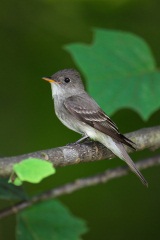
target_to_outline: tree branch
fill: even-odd
[[[102,173],[92,176],[86,178],[78,179],[75,181],[61,186],[48,191],[41,194],[42,195],[37,195],[31,198],[30,200],[21,202],[13,206],[0,211],[0,219],[15,213],[19,212],[19,211],[31,206],[36,203],[51,199],[67,194],[69,194],[82,188],[92,186],[101,183],[105,183],[113,179],[126,175],[130,172],[128,167],[127,166],[125,167],[120,167],[108,170]],[[154,157],[143,160],[136,162],[136,166],[140,169],[145,169],[150,167],[155,166],[160,164],[160,155]]]
[[[0,176],[7,176],[11,174],[13,165],[27,158],[31,157],[38,158],[49,161],[53,163],[55,167],[60,166],[64,166],[74,164],[81,162],[96,161],[96,160],[109,159],[114,157],[114,154],[108,149],[101,144],[97,142],[89,142],[85,143],[77,144],[72,144],[68,146],[60,147],[47,150],[39,151],[31,153],[18,156],[0,158]],[[137,150],[140,151],[146,148],[155,149],[160,147],[160,126],[155,127],[147,128],[130,133],[124,135],[129,138],[136,143]],[[126,147],[127,151],[131,152],[132,150]]]

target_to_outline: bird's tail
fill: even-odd
[[[126,151],[123,145],[124,144],[118,143],[116,143],[116,144],[119,149],[121,153],[121,155],[119,157],[127,163],[127,164],[130,168],[140,179],[143,184],[148,187],[148,183],[145,179],[141,173],[137,168],[135,164],[130,157]]]
[[[148,183],[147,182],[141,173],[137,168],[135,164],[130,157],[126,151],[124,147],[123,143],[119,142],[118,141],[103,133],[100,133],[99,130],[97,134],[97,131],[94,136],[96,136],[97,137],[93,140],[96,140],[100,142],[109,149],[117,156],[121,159],[125,161],[130,168],[140,179],[143,184],[148,187]],[[89,137],[93,138],[93,136],[91,136],[88,134]]]

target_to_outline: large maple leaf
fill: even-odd
[[[93,44],[88,45],[86,44],[70,44],[65,47],[72,55],[76,63],[83,73],[86,78],[89,92],[97,101],[106,112],[106,113],[110,115],[122,108],[130,108],[139,113],[144,120],[147,120],[151,114],[160,108],[160,73],[157,68],[154,58],[146,42],[140,38],[132,34],[118,31],[114,31],[98,29],[94,29],[94,39]]]

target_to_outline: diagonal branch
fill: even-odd
[[[75,181],[61,186],[48,191],[41,194],[42,195],[37,195],[33,197],[29,200],[18,203],[15,205],[0,211],[0,219],[10,215],[13,214],[17,213],[22,210],[27,208],[38,202],[40,202],[58,197],[67,194],[69,194],[82,188],[92,186],[101,183],[105,183],[113,179],[126,175],[130,172],[128,167],[127,166],[125,167],[120,167],[108,170],[102,173],[92,176],[86,178],[78,179]],[[143,160],[136,162],[136,166],[140,169],[145,169],[150,167],[155,166],[160,164],[160,155],[154,157]]]
[[[96,160],[109,159],[114,157],[114,154],[100,143],[91,141],[86,143],[76,144],[72,144],[68,146],[60,147],[47,150],[39,151],[31,153],[18,156],[0,158],[0,176],[7,176],[11,174],[13,165],[27,158],[31,157],[38,158],[49,161],[53,163],[55,167],[58,166],[64,166],[74,164],[81,162],[96,161]],[[160,145],[160,126],[154,127],[141,129],[137,131],[130,133],[124,135],[129,138],[136,143],[137,150],[140,151],[146,148],[157,149]],[[129,153],[132,149],[126,148]]]

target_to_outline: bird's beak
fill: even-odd
[[[51,77],[43,77],[42,79],[49,82],[54,83],[55,83],[55,80],[51,79]]]

